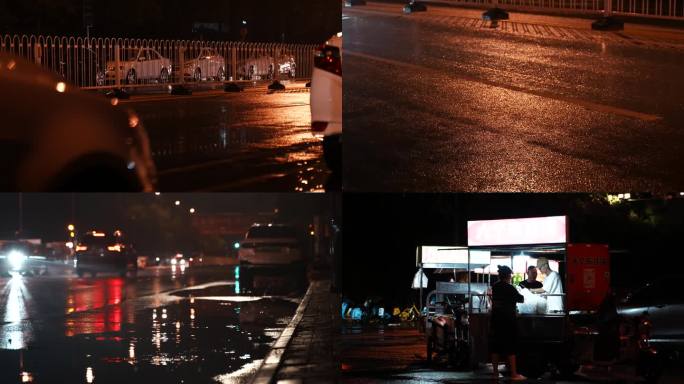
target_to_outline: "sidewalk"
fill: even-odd
[[[273,346],[271,352],[265,359],[263,364],[257,372],[252,384],[291,383],[336,383],[338,378],[339,354],[338,337],[340,320],[338,311],[339,297],[330,292],[330,280],[322,280],[312,282],[294,317]]]
[[[395,327],[376,327],[345,324],[342,328],[342,336],[338,339],[341,346],[340,355],[342,371],[341,381],[348,384],[364,384],[370,382],[383,382],[394,384],[437,382],[481,383],[486,384],[492,383],[491,366],[481,364],[476,371],[458,371],[447,366],[443,360],[429,365],[426,361],[426,352],[425,335],[413,328],[401,326]],[[570,381],[577,384],[601,383],[620,384],[642,383],[643,379],[637,376],[634,367],[628,364],[612,365],[584,364]],[[684,368],[680,366],[666,368],[658,384],[667,384],[680,383]],[[567,379],[554,378],[548,372],[537,379],[526,381],[547,384],[568,383]]]

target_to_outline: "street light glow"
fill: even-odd
[[[73,224],[69,224],[67,227],[68,231],[73,231],[75,230],[75,226]]]
[[[189,211],[192,215],[193,214],[196,212],[195,208],[190,208]]]
[[[178,200],[176,200],[174,204],[177,206],[179,206],[180,205],[180,201]]]

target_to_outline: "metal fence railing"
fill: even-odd
[[[545,10],[588,13],[603,13],[607,12],[612,14],[654,18],[684,20],[684,0],[446,0],[450,3],[469,5],[492,6],[496,5],[507,8],[514,9]]]
[[[56,36],[14,35],[0,35],[0,52],[11,52],[58,74],[70,82],[82,88],[136,87],[141,86],[189,82],[207,82],[284,79],[310,79],[313,68],[313,51],[316,45],[268,43],[255,43],[212,41],[164,40],[116,38],[91,38]]]
[[[611,0],[612,12],[618,14],[657,18],[674,19],[684,20],[684,0]]]
[[[497,0],[451,0],[448,2],[465,4],[480,5],[490,7],[496,5],[507,8],[536,9],[563,10],[571,10],[593,12],[602,11],[604,0]]]

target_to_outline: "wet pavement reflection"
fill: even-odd
[[[148,382],[171,383],[241,383],[249,378],[293,314],[298,304],[297,296],[240,296],[235,294],[230,268],[222,267],[216,269],[189,268],[181,275],[172,276],[171,267],[146,270],[133,280],[107,276],[95,279],[79,279],[70,275],[29,278],[18,276],[1,280],[0,315],[3,321],[0,325],[0,382],[71,383],[139,383]]]
[[[246,190],[323,191],[330,177],[329,172],[323,160],[321,140],[311,135],[310,120],[309,91],[298,83],[291,91],[268,93],[263,89],[254,89],[236,94],[225,93],[221,91],[210,91],[188,97],[135,97],[128,105],[136,110],[149,133],[153,156],[160,172],[160,189],[165,190]]]
[[[684,179],[676,164],[682,161],[681,144],[684,138],[679,122],[684,118],[681,94],[684,77],[671,75],[684,65],[684,50],[665,48],[653,44],[633,45],[618,41],[617,37],[588,30],[581,32],[586,38],[509,33],[471,26],[457,18],[441,17],[440,13],[463,12],[452,10],[437,11],[437,6],[425,14],[404,16],[394,6],[395,11],[346,10],[344,19],[347,86],[344,90],[344,116],[347,147],[354,150],[345,152],[345,189],[369,191],[568,191],[637,190],[666,191],[677,189]],[[535,15],[516,15],[517,20]]]

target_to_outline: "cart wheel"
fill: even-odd
[[[558,366],[558,371],[562,379],[569,379],[573,377],[574,377],[575,372],[580,368],[580,365],[573,361],[566,361],[568,362],[559,363]]]
[[[539,377],[544,373],[545,369],[544,361],[542,357],[537,355],[527,355],[525,356],[520,356],[518,359],[518,371],[523,375],[531,379],[535,379]]]

